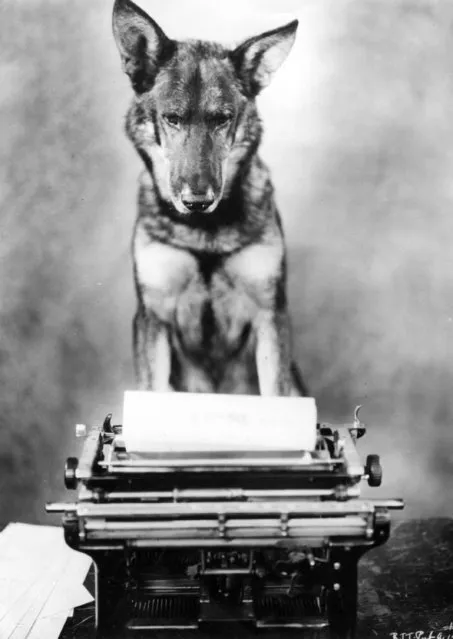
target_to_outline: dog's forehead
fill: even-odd
[[[159,98],[165,101],[166,106],[182,112],[196,112],[201,114],[236,108],[240,95],[237,79],[234,72],[233,66],[224,48],[215,44],[197,41],[193,42],[179,43],[178,48],[170,63],[158,78],[155,89],[159,94]]]

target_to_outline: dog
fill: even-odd
[[[305,384],[293,360],[286,288],[286,252],[281,220],[275,204],[269,171],[257,154],[262,130],[255,99],[289,54],[295,39],[298,20],[249,39],[232,50],[211,42],[196,40],[172,41],[151,17],[129,0],[116,0],[113,10],[113,31],[124,69],[132,85],[134,97],[126,118],[126,132],[144,162],[139,191],[139,210],[132,243],[134,277],[138,308],[133,323],[133,348],[138,387],[143,390],[289,396],[306,395]]]

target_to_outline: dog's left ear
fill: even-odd
[[[153,83],[159,67],[165,58],[170,56],[174,48],[174,42],[168,38],[156,22],[130,0],[115,0],[112,19],[113,33],[122,59],[123,69],[129,77],[135,91],[140,94],[150,89]]]
[[[299,20],[294,20],[286,25],[251,38],[245,41],[229,54],[235,67],[249,95],[255,96],[269,84],[274,74],[287,57],[294,43]]]

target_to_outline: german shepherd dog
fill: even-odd
[[[297,21],[249,39],[233,50],[207,41],[176,41],[168,38],[155,21],[129,0],[116,0],[113,11],[113,30],[125,73],[129,76],[135,94],[127,116],[126,131],[144,162],[145,170],[141,178],[138,213],[133,240],[133,264],[138,306],[134,322],[134,358],[139,388],[158,391],[218,392],[288,396],[305,394],[303,381],[292,359],[291,333],[287,307],[285,243],[268,170],[257,154],[262,130],[255,99],[287,56],[295,40]]]

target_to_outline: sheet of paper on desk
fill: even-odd
[[[165,393],[142,391],[127,391],[124,396],[123,423],[122,435],[126,449],[131,452],[162,452],[283,451],[311,451],[315,450],[317,413],[315,399],[305,397],[280,397],[187,393]]]
[[[93,598],[83,585],[92,560],[87,556],[71,549],[65,543],[62,528],[50,526],[39,526],[14,523],[8,525],[0,534],[0,639],[56,639],[74,608],[90,602]]]

